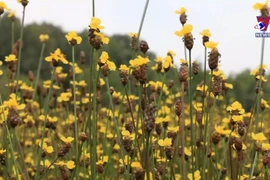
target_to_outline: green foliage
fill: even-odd
[[[46,44],[46,48],[44,54],[45,58],[47,56],[57,48],[60,48],[64,54],[66,54],[68,60],[71,60],[71,47],[66,40],[65,37],[66,32],[59,27],[48,23],[37,24],[36,22],[25,26],[23,42],[22,57],[21,72],[25,75],[22,79],[26,79],[26,75],[30,69],[35,72],[37,69],[41,46],[42,45],[39,39],[39,34],[47,34],[51,37]],[[254,103],[256,84],[254,78],[250,76],[250,70],[246,70],[228,78],[228,82],[234,84],[234,89],[229,91],[227,95],[228,101],[232,97],[236,97],[238,101],[240,101],[248,112]],[[134,53],[130,46],[130,37],[127,35],[114,35],[110,37],[110,43],[100,49],[108,52],[112,61],[114,61],[118,68],[122,63],[128,65],[134,54]],[[11,53],[11,20],[5,16],[1,17],[0,26],[0,60],[4,60],[6,56]],[[91,51],[88,39],[88,30],[85,30],[79,33],[83,40],[81,44],[75,48],[75,55],[77,63],[79,63],[80,50],[85,52],[87,62],[83,67],[85,74],[84,76],[89,77],[89,66],[91,59]],[[111,85],[115,88],[116,91],[123,91],[118,72],[111,72],[109,77]],[[47,72],[49,68],[49,64],[44,61],[41,70],[41,80],[49,79],[50,74]],[[15,41],[17,41],[19,37],[20,25],[20,19],[15,19]],[[171,69],[167,75],[167,82],[174,80],[175,84],[179,82],[174,73]],[[148,75],[149,80],[157,81],[157,80],[161,81],[162,75],[158,76],[151,70]],[[148,51],[147,55],[151,61],[148,68],[150,69],[154,63],[155,54]],[[194,77],[194,84],[198,84],[203,78],[203,73],[202,70],[198,75]],[[263,89],[265,93],[270,92],[270,85],[265,82]],[[5,84],[7,83],[6,79],[7,75],[0,78],[1,84]],[[68,73],[68,65],[64,66],[64,70]]]

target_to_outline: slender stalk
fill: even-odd
[[[44,43],[42,43],[41,53],[40,54],[38,67],[36,81],[35,79],[34,89],[33,100],[35,99],[37,88],[40,76],[40,72],[43,60],[44,52],[46,44]]]
[[[130,100],[127,88],[125,86],[125,92],[128,103],[130,110],[130,112],[132,120],[133,127],[135,132],[136,132],[135,135],[135,142],[137,142],[139,154],[142,155],[141,153],[140,146],[137,136],[138,134],[137,135],[138,129],[136,131],[135,117],[134,119],[133,111]]]
[[[203,171],[204,172],[206,167],[207,155],[208,151],[208,147],[206,147],[206,142],[208,142],[208,131],[209,115],[209,109],[208,109],[206,114],[205,116],[205,120],[204,135],[204,147],[206,150],[204,158]],[[211,93],[212,79],[213,75],[213,71],[211,71],[211,74],[209,80],[208,94],[208,98],[209,98]],[[207,101],[204,103],[205,104]],[[205,99],[204,100],[205,102]]]
[[[72,72],[73,76],[73,99],[74,107],[73,105],[74,110],[75,124],[75,152],[76,162],[79,158],[79,147],[78,128],[77,112],[76,103],[76,86],[75,69],[75,46],[72,46],[72,58],[73,68]],[[76,179],[80,178],[79,177],[77,172],[75,172]]]
[[[186,180],[186,164],[184,152],[185,142],[185,125],[184,108],[184,83],[181,83],[181,100],[182,108],[182,112],[181,117],[180,115],[178,119],[179,123],[178,121],[179,125],[179,128],[181,128],[181,140],[182,154],[181,158],[182,162],[181,161],[182,166],[182,170],[183,176],[182,174],[183,180]]]
[[[191,50],[189,50],[189,80],[188,87],[189,103],[189,107],[190,109],[189,116],[191,124],[190,130],[191,132],[191,146],[192,158],[191,162],[192,160],[192,173],[193,171],[192,175],[193,179],[194,179],[194,153],[195,155],[194,148],[194,124],[193,115],[192,108],[193,110],[192,103],[192,77],[191,60]]]
[[[14,41],[15,37],[14,39],[15,34],[14,29],[15,31],[15,21],[12,20],[11,25],[11,52],[12,52],[14,44]]]
[[[113,104],[112,97],[110,93],[110,90],[108,77],[106,77],[106,83],[107,91],[109,96],[110,106],[113,113],[113,115],[114,123],[117,135],[118,144],[120,145],[121,143],[121,136],[119,128],[120,127],[118,123],[118,121],[115,117],[115,112],[114,114],[115,110]],[[120,146],[120,154],[124,164],[124,161],[125,163],[124,158],[123,146]],[[125,164],[124,167],[126,168]]]
[[[22,21],[20,33],[20,44],[19,49],[18,60],[18,64],[16,72],[16,97],[18,92],[18,87],[17,89],[20,73],[21,58],[22,50],[23,36],[24,28],[25,14],[26,6],[23,6],[23,12]]]
[[[43,123],[42,132],[41,142],[40,147],[38,154],[37,171],[35,176],[35,180],[38,180],[40,175],[40,166],[41,154],[43,149],[45,133],[46,124],[48,116],[49,109],[49,105],[50,99],[52,95],[53,80],[55,72],[55,68],[54,66],[52,72],[51,77],[51,81],[48,95],[46,101],[44,105],[44,111],[45,119]]]
[[[94,49],[93,58],[93,79],[93,97],[92,101],[93,105],[93,109],[89,111],[93,111],[92,113],[93,117],[93,121],[91,123],[91,128],[92,126],[91,132],[92,140],[89,145],[90,145],[90,149],[92,149],[91,154],[91,179],[95,179],[96,177],[96,160],[97,152],[96,154],[97,138],[97,100],[96,98],[97,94],[97,86],[96,88],[97,81],[97,73],[96,69],[97,65],[97,51],[98,50]],[[91,144],[92,143],[94,144]]]
[[[95,0],[92,0],[92,16],[95,17]]]
[[[262,38],[261,51],[260,67],[259,72],[260,80],[259,78],[258,94],[256,109],[256,113],[255,120],[256,118],[255,131],[257,134],[258,130],[259,117],[260,105],[260,101],[261,91],[263,71],[264,52],[265,40],[265,38]],[[253,173],[256,165],[257,156],[257,152],[256,150],[255,155],[253,161],[251,170],[249,176],[249,180],[253,179],[252,178]]]
[[[137,44],[136,47],[138,46],[139,40],[143,25],[144,21],[147,11],[150,0],[146,0],[146,2],[143,13],[141,21],[138,32]]]
[[[218,171],[219,173],[218,166],[218,145],[215,145],[215,159],[216,173],[216,178],[218,179],[219,174]]]

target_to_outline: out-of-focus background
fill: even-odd
[[[152,60],[157,56],[165,56],[168,50],[172,50],[176,53],[175,64],[180,64],[179,59],[184,57],[182,40],[173,33],[177,30],[180,30],[181,26],[179,19],[179,15],[175,14],[176,9],[187,7],[188,23],[193,25],[193,35],[195,39],[195,43],[192,52],[193,57],[192,60],[196,60],[202,65],[204,54],[200,32],[204,29],[210,29],[212,35],[211,40],[219,42],[219,50],[222,56],[221,61],[221,69],[224,70],[228,77],[228,81],[233,82],[234,88],[232,93],[236,93],[236,97],[245,104],[249,104],[254,98],[249,95],[254,93],[255,89],[255,83],[254,78],[249,75],[250,71],[258,66],[260,59],[261,39],[255,37],[255,32],[259,31],[253,28],[257,23],[256,16],[261,13],[251,8],[256,1],[252,0],[239,1],[227,0],[214,1],[210,0],[199,1],[195,0],[151,0],[149,6],[141,35],[141,39],[148,42],[150,49],[149,55]],[[90,58],[90,46],[88,43],[88,27],[92,14],[92,7],[91,0],[31,0],[26,9],[26,14],[23,44],[23,56],[22,72],[26,73],[30,70],[36,71],[41,45],[38,38],[40,34],[46,33],[51,36],[46,48],[45,55],[46,56],[58,47],[66,54],[70,60],[71,50],[64,36],[68,32],[74,30],[80,34],[83,38],[82,44],[76,47],[76,57],[79,57],[79,51],[84,50],[88,59]],[[100,18],[105,28],[103,32],[111,38],[110,44],[103,49],[108,51],[112,59],[118,66],[121,64],[127,64],[131,57],[130,40],[128,36],[128,32],[137,32],[141,19],[142,13],[144,8],[145,0],[96,0],[96,17]],[[5,14],[0,17],[0,60],[4,60],[5,56],[11,52],[11,21]],[[9,8],[16,12],[16,27],[15,40],[19,39],[19,32],[22,14],[22,6],[15,0],[3,0]],[[270,51],[267,51],[268,43],[266,38],[265,65],[270,61]],[[266,83],[264,87],[265,92],[270,92],[270,88]],[[47,79],[49,74],[43,73],[42,79]],[[48,65],[44,65],[42,69],[43,72],[47,71]],[[269,87],[269,91],[265,90]]]

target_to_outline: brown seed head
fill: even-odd
[[[220,55],[217,49],[218,48],[213,48],[215,49],[212,49],[208,57],[209,57],[208,60],[208,64],[210,69],[213,70],[217,68],[218,67],[218,63]]]
[[[26,7],[28,5],[29,1],[27,0],[22,0],[20,1],[23,6]]]
[[[120,71],[120,78],[122,85],[124,85],[125,86],[128,82],[128,72],[126,71]]]
[[[175,112],[177,116],[180,116],[182,114],[183,106],[183,105],[180,99],[178,99],[177,101],[176,99],[175,106]]]
[[[165,147],[165,150],[164,150],[167,158],[170,160],[173,158],[173,147],[169,146]]]
[[[188,76],[188,65],[181,65],[180,69],[179,70],[179,81],[182,82],[187,82]]]
[[[208,42],[209,42],[209,37],[207,36],[203,36],[202,39],[203,46],[205,46],[205,43]]]
[[[240,138],[236,138],[234,141],[234,146],[237,151],[241,151],[243,147],[243,143],[241,139]]]
[[[212,140],[213,144],[217,145],[221,139],[221,135],[217,132],[215,130],[212,134]]]
[[[84,51],[80,51],[80,62],[81,64],[85,64],[86,63],[86,59],[85,52]]]
[[[0,17],[4,12],[4,10],[1,6],[0,9]]]
[[[193,36],[192,33],[188,33],[184,35],[184,41],[185,47],[189,50],[191,50],[193,48],[194,42]]]
[[[195,60],[192,64],[192,70],[194,75],[197,75],[199,72],[199,65]]]
[[[79,138],[80,136],[80,140],[83,142],[87,140],[88,138],[88,137],[85,132],[81,132]]]
[[[187,16],[185,12],[181,14],[179,18],[181,24],[184,26],[184,24],[185,24],[187,20]]]
[[[145,41],[141,41],[140,45],[140,49],[145,55],[147,51],[148,51],[149,47],[147,42]]]
[[[31,80],[31,83],[34,79],[34,73],[31,71],[28,72],[28,78],[30,82]]]

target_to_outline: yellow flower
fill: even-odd
[[[45,43],[49,38],[50,37],[46,34],[40,34],[39,38],[42,43]]]
[[[138,33],[136,33],[131,32],[130,31],[129,36],[132,37],[138,38]]]
[[[210,41],[205,43],[205,47],[212,49],[216,48],[218,45],[218,43],[216,42]]]
[[[92,18],[90,24],[91,29],[99,30],[97,29],[101,30],[99,29],[104,29],[104,26],[99,25],[101,24],[101,20],[99,18],[93,17]]]
[[[74,64],[70,62],[69,65],[73,67],[75,72],[75,74],[79,74],[83,72],[81,68],[76,64],[78,63],[74,63]]]
[[[11,10],[6,6],[6,4],[5,3],[1,1],[0,4],[0,9],[6,10],[5,9],[9,11]]]
[[[49,154],[50,154],[54,152],[54,148],[52,146],[48,146],[46,142],[44,142],[43,145],[43,151]]]
[[[81,44],[82,40],[83,39],[79,36],[78,35],[75,31],[72,31],[68,33],[65,37],[70,44],[72,45]]]
[[[10,56],[5,56],[5,61],[8,62],[13,62],[17,61],[17,59],[15,55],[13,54],[8,55]]]
[[[245,110],[243,109],[241,104],[237,101],[235,101],[231,106],[227,107],[227,112],[228,110],[231,114],[232,113],[237,111],[238,114],[244,114],[245,112]]]
[[[57,62],[61,62],[65,64],[68,64],[68,62],[65,57],[65,56],[58,47],[54,52],[55,53],[50,53],[50,56],[46,57],[45,60],[45,61],[49,62],[53,62],[53,61]]]
[[[267,82],[267,79],[263,76],[257,75],[256,78],[258,80],[260,80],[264,82]]]
[[[143,56],[139,56],[133,60],[130,60],[129,62],[132,67],[137,67],[143,65],[144,65],[150,62],[151,61],[147,58],[141,57]]]
[[[106,64],[109,59],[109,56],[107,52],[106,51],[102,51],[101,55],[99,59],[99,60],[102,64]]]
[[[165,70],[170,68],[171,64],[172,64],[172,60],[171,56],[167,55],[164,59],[164,64],[163,62],[162,66]]]
[[[64,102],[62,101],[66,102],[69,101],[72,96],[72,93],[68,92],[66,93],[61,93],[59,97],[57,99],[58,102]]]
[[[229,83],[226,83],[225,81],[225,87],[228,89],[233,89],[233,85]]]
[[[69,144],[74,141],[74,138],[72,137],[66,137],[68,138],[64,137],[61,137],[61,139],[64,143]]]
[[[188,174],[188,179],[190,180],[200,180],[201,178],[200,171],[198,170],[194,172],[194,179],[193,178],[193,174],[191,173]]]
[[[122,71],[128,71],[130,69],[125,65],[120,65],[120,66],[119,70]]]
[[[266,151],[270,150],[270,144],[268,143],[262,143],[262,150]]]
[[[6,150],[4,149],[0,149],[0,155],[2,155],[6,153]]]
[[[215,126],[215,131],[220,134],[223,135],[229,135],[231,132],[231,130],[224,130],[224,127],[222,126]]]
[[[105,34],[99,33],[95,31],[94,34],[100,38],[103,44],[108,44],[109,42],[109,38],[104,35]]]
[[[181,8],[179,9],[181,10],[176,10],[175,12],[176,14],[180,14],[180,15],[186,12],[187,10],[187,9],[183,7]]]
[[[174,51],[170,50],[167,52],[167,55],[172,56],[176,56],[176,53]]]
[[[74,169],[75,167],[75,162],[73,161],[67,161],[66,164],[65,164],[68,169]]]
[[[268,8],[269,0],[265,0],[267,1],[263,4],[264,3],[257,3],[253,5],[253,8],[257,10],[261,10],[265,8]]]
[[[176,133],[179,129],[179,126],[175,126],[177,127],[170,127],[166,128],[168,129],[168,132],[172,132]]]
[[[267,101],[263,99],[261,99],[261,107],[262,109],[269,108],[270,107]]]
[[[136,139],[135,138],[135,134],[133,132],[132,134],[128,131],[127,130],[123,130],[121,133],[123,137],[124,138],[128,138],[132,140]]]
[[[242,122],[243,120],[243,116],[241,115],[233,115],[232,118],[233,121],[236,122]]]
[[[188,156],[191,156],[192,154],[190,149],[185,147],[184,148],[184,154]]]
[[[211,37],[211,34],[209,29],[205,29],[201,32],[200,33],[202,36]]]
[[[47,158],[45,161],[43,159],[40,163],[40,165],[41,165],[46,168],[49,168],[49,165],[51,170],[52,168],[53,170],[54,166],[50,166],[51,164],[51,163]]]
[[[116,66],[114,62],[110,61],[107,62],[107,63],[109,70],[114,71],[116,70]]]
[[[132,168],[141,168],[142,166],[140,162],[132,162],[131,165]]]
[[[10,96],[10,99],[8,101],[4,101],[2,106],[0,106],[2,108],[4,107],[5,108],[17,110],[23,110],[25,108],[25,104],[20,104],[17,102],[21,99],[20,98],[16,98],[16,96],[13,92]]]
[[[187,60],[180,58],[180,61],[181,65],[187,65],[188,64]]]
[[[15,12],[13,11],[9,11],[8,17],[11,18],[15,18]]]
[[[193,26],[190,24],[185,24],[183,28],[179,31],[176,31],[175,34],[180,37],[181,37],[189,33],[191,33],[192,29],[193,31]]]
[[[61,167],[62,167],[66,166],[65,165],[64,161],[60,161],[55,163],[54,164]]]
[[[170,138],[165,138],[164,140],[160,139],[158,142],[158,143],[161,147],[165,147],[173,145],[172,144],[172,139]]]
[[[203,92],[203,91],[207,91],[208,90],[208,86],[207,85],[203,85],[201,86],[197,86],[196,90]]]
[[[263,133],[261,132],[262,133],[258,133],[256,134],[252,133],[252,138],[257,141],[262,141],[267,140],[267,139]]]

